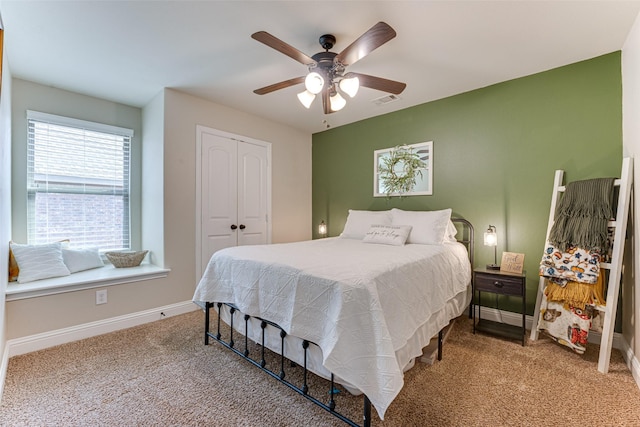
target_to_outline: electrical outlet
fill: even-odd
[[[105,289],[101,290],[96,291],[96,305],[105,304],[107,303],[107,290]]]

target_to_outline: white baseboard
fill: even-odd
[[[2,369],[6,372],[5,359],[8,364],[9,357],[16,356],[70,342],[124,329],[159,320],[164,318],[186,313],[200,309],[197,305],[190,301],[183,302],[98,321],[14,339],[8,340],[5,347]]]
[[[640,363],[630,347],[627,342],[623,340],[624,346],[620,350],[635,381],[640,388]]]

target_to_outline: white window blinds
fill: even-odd
[[[72,247],[98,247],[102,250],[130,249],[130,214],[129,191],[130,147],[133,130],[31,111],[28,111],[27,185],[28,197],[27,218],[29,244],[37,244],[68,239]]]

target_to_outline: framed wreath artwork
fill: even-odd
[[[397,197],[421,195],[432,195],[433,141],[398,146],[374,151],[374,197]]]

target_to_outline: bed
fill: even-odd
[[[424,347],[453,319],[461,315],[469,305],[471,297],[471,270],[473,250],[473,228],[467,220],[450,219],[451,210],[415,212],[394,209],[380,212],[350,210],[342,235],[335,237],[295,243],[233,247],[216,252],[211,259],[193,297],[194,302],[205,303],[205,344],[210,337],[220,340],[220,332],[210,332],[210,310],[245,337],[245,352],[236,349],[233,334],[226,346],[246,357],[246,339],[282,354],[282,371],[271,375],[283,378],[285,357],[305,368],[305,384],[297,390],[307,397],[306,369],[332,382],[331,395],[334,381],[352,393],[365,395],[365,425],[369,424],[367,410],[370,401],[382,420],[386,409],[403,387],[403,372],[411,368]],[[310,398],[351,425],[358,425],[336,412],[332,395],[327,406]],[[456,234],[463,237],[464,245],[453,238]],[[254,365],[264,365],[264,358]],[[459,231],[454,222],[465,229]]]

